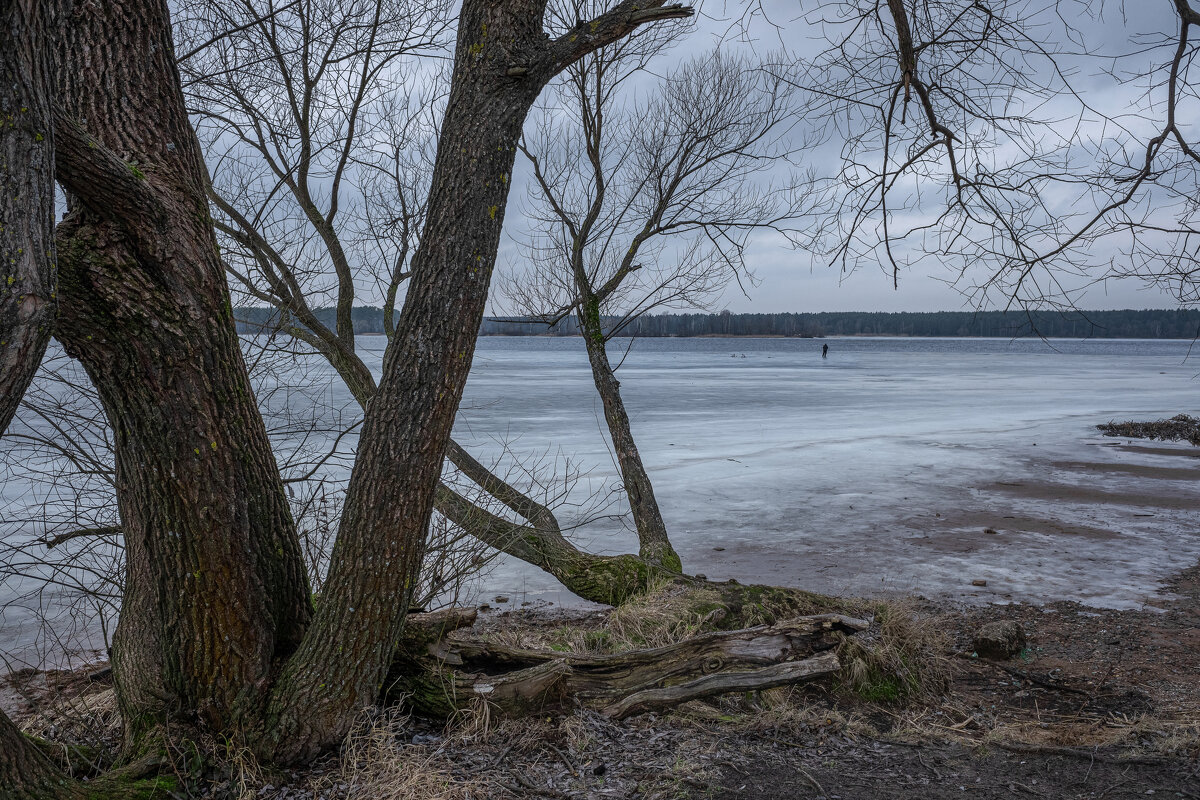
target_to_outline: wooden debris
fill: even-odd
[[[492,711],[515,717],[573,705],[588,706],[616,719],[667,708],[686,701],[725,693],[765,689],[805,681],[837,671],[841,667],[832,650],[843,637],[868,628],[865,621],[834,614],[802,617],[739,630],[707,633],[667,646],[599,655],[524,649],[448,636],[452,631],[467,627],[476,619],[474,609],[453,609],[441,612],[410,615],[387,688],[391,698],[402,699],[421,715],[446,716],[485,700]]]

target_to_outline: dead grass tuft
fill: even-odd
[[[701,583],[665,580],[646,593],[632,598],[603,616],[550,627],[527,623],[515,614],[508,626],[491,628],[486,635],[487,640],[505,646],[573,653],[605,654],[670,645],[702,633],[751,627],[802,615],[835,611],[857,615],[866,606],[862,601],[838,599],[780,587]]]
[[[846,637],[838,649],[838,656],[843,665],[841,676],[843,686],[865,701],[889,704],[934,697],[943,693],[949,686],[951,675],[948,640],[943,627],[930,618],[919,615],[911,603],[901,600],[871,603],[871,628],[852,637]]]
[[[405,742],[403,735],[408,723],[408,716],[389,711],[364,720],[347,737],[343,750],[340,770],[335,777],[322,779],[314,788],[318,791],[363,800],[482,800],[488,796],[486,784],[477,779],[457,777],[453,774],[451,761],[430,747]]]
[[[698,595],[704,590],[667,582],[647,593],[633,598],[613,610],[607,621],[608,646],[620,650],[654,647],[674,644],[704,631],[715,616],[703,606]]]
[[[41,739],[65,745],[83,746],[101,749],[119,739],[121,731],[121,721],[114,691],[110,687],[96,692],[80,695],[61,694],[23,722],[22,727],[26,733]]]

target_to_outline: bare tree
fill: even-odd
[[[807,95],[808,114],[841,152],[833,203],[811,242],[845,270],[878,263],[897,281],[902,270],[930,258],[951,269],[948,279],[977,304],[1071,307],[1087,285],[1116,278],[1137,278],[1171,292],[1183,304],[1198,302],[1195,254],[1197,162],[1193,131],[1177,111],[1195,95],[1189,74],[1194,48],[1189,32],[1200,16],[1186,0],[1151,8],[1051,0],[1039,5],[1008,0],[966,4],[941,0],[890,0],[883,2],[822,2],[806,10],[805,22],[824,35],[827,47],[814,58],[801,53],[780,68]],[[1153,30],[1116,49],[1104,43],[1118,27],[1125,42],[1137,19],[1164,17],[1174,10],[1177,32]]]
[[[770,175],[793,154],[796,143],[789,138],[795,114],[786,82],[776,76],[718,50],[688,61],[660,82],[648,100],[634,101],[626,90],[636,77],[646,80],[645,67],[662,46],[660,42],[623,41],[576,63],[560,83],[557,106],[545,110],[538,125],[521,146],[533,169],[533,231],[526,236],[523,249],[528,266],[506,282],[505,289],[517,314],[552,325],[570,315],[578,321],[639,538],[641,558],[677,570],[681,569],[635,441],[607,345],[640,315],[658,307],[701,306],[731,282],[751,279],[744,253],[755,233],[784,234],[800,209],[795,177]]]
[[[377,697],[413,592],[445,449],[467,375],[490,281],[519,133],[529,109],[547,82],[581,57],[646,25],[691,14],[690,9],[626,1],[551,38],[539,2],[466,2],[460,13],[454,75],[431,183],[424,233],[413,259],[413,280],[387,356],[379,388],[368,408],[321,603],[313,610],[294,521],[239,349],[228,291],[206,205],[207,180],[198,142],[187,120],[165,1],[127,0],[75,7],[57,42],[55,172],[68,194],[70,214],[58,227],[62,292],[57,335],[95,384],[114,433],[117,496],[127,553],[126,584],[112,662],[129,747],[139,749],[181,724],[244,739],[277,764],[299,762],[339,743],[358,711]],[[22,745],[4,755],[4,769],[25,785],[41,790],[45,773]],[[74,793],[59,781],[44,794]],[[14,730],[2,719],[5,744]]]
[[[443,69],[452,23],[450,4],[384,0],[302,2],[279,7],[249,2],[231,4],[197,0],[177,27],[186,54],[180,59],[187,99],[213,171],[210,193],[227,269],[242,299],[269,304],[281,312],[276,326],[323,355],[338,371],[352,393],[364,407],[376,388],[374,379],[356,352],[351,311],[364,294],[394,308],[397,293],[408,273],[423,218],[437,128],[446,85]],[[332,320],[320,318],[315,309],[333,307]],[[387,331],[394,332],[394,317],[387,314]]]
[[[395,333],[395,302],[409,276],[424,219],[437,125],[447,85],[439,60],[444,54],[451,10],[447,4],[420,4],[406,0],[300,3],[274,8],[247,3],[236,6],[205,0],[188,5],[189,16],[176,26],[184,40],[181,62],[189,106],[196,118],[213,170],[210,192],[225,265],[243,300],[268,304],[279,312],[272,326],[326,358],[364,410],[377,392],[376,382],[354,341],[352,317],[355,303],[365,296],[383,304],[386,334]],[[441,518],[466,529],[489,546],[544,569],[582,598],[613,603],[643,589],[656,570],[581,552],[570,543],[552,507],[537,499],[538,484],[516,485],[493,472],[452,439],[445,455],[456,470],[439,489],[435,503]],[[332,321],[320,312],[322,306],[333,306]]]

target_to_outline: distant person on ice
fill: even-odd
[[[827,343],[823,344],[822,351],[822,358],[827,358],[829,348]]]

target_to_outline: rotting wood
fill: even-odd
[[[575,654],[519,648],[450,636],[450,632],[471,626],[476,618],[473,610],[451,609],[440,612],[410,615],[394,664],[388,690],[391,698],[402,699],[421,715],[446,716],[482,701],[506,716],[521,716],[556,707],[584,705],[616,718],[662,709],[690,700],[731,692],[756,690],[796,683],[838,671],[840,665],[831,651],[843,637],[868,628],[865,621],[835,614],[800,617],[745,629],[702,634],[671,645],[612,654]]]
[[[603,709],[604,715],[617,719],[672,707],[686,701],[735,692],[762,690],[793,684],[836,672],[840,669],[840,664],[834,652],[826,651],[815,656],[799,661],[784,662],[757,669],[708,675],[683,684],[639,691]]]

